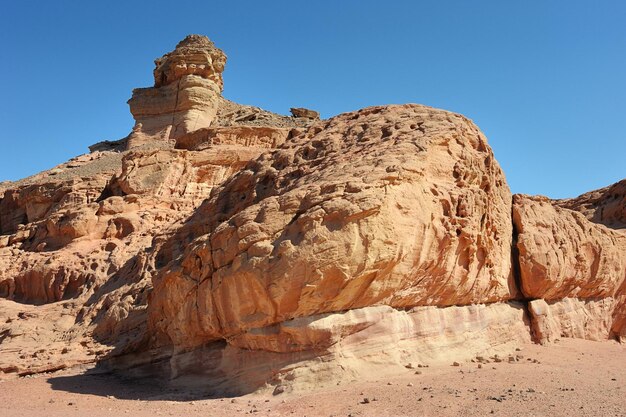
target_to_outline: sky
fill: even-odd
[[[522,1],[380,1],[360,0],[278,1],[100,1],[2,1],[0,85],[0,180],[15,180],[49,168],[88,151],[89,144],[126,137],[134,124],[126,103],[134,88],[152,86],[153,60],[171,50],[187,33],[207,34],[229,57],[224,75],[224,97],[286,115],[291,107],[306,107],[319,110],[324,118],[372,105],[414,102],[461,113],[472,119],[486,135],[513,192],[567,198],[626,179],[626,4],[623,0],[585,1]]]

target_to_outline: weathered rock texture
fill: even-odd
[[[203,137],[204,129],[188,137],[181,131],[179,149],[174,149],[176,141],[151,140],[145,129],[136,126],[135,133],[143,135],[145,141],[133,142],[138,135],[116,141],[106,141],[94,146],[92,153],[75,158],[50,170],[13,183],[1,183],[0,191],[0,368],[14,374],[25,374],[94,361],[132,351],[145,344],[147,298],[151,288],[155,248],[171,234],[217,186],[263,152],[284,142],[295,128],[305,128],[309,122],[295,121],[292,117],[276,115],[254,107],[235,104],[221,97],[221,75],[226,57],[204,37],[191,36],[182,41],[175,51],[158,60],[155,75],[154,101],[140,101],[130,105],[151,106],[156,109],[171,98],[163,89],[186,86],[185,80],[216,86],[215,106],[212,110],[218,127]],[[188,117],[190,113],[168,115],[171,124],[172,117]]]
[[[128,140],[128,147],[134,147],[157,139],[162,140],[174,139],[199,128],[210,126],[216,116],[220,97],[223,86],[222,74],[226,61],[226,55],[204,36],[190,35],[178,44],[175,50],[155,60],[154,79],[154,87],[135,89],[129,103],[131,112],[136,121],[136,125]]]
[[[508,301],[515,293],[511,270],[510,192],[483,136],[471,122],[459,115],[416,105],[374,107],[346,114],[315,125],[271,154],[265,154],[223,185],[196,213],[197,221],[188,223],[189,235],[180,240],[182,257],[174,258],[157,277],[150,309],[155,329],[166,333],[176,346],[194,347],[218,338],[226,338],[294,318],[383,304],[400,309],[424,305],[443,306]]]
[[[137,123],[128,138],[95,144],[91,152],[24,180],[0,183],[0,375],[26,375],[94,361],[112,367],[165,372],[179,382],[196,381],[228,394],[263,389],[287,390],[398,373],[410,362],[447,362],[509,351],[532,338],[543,343],[561,337],[599,339],[626,337],[626,242],[623,182],[570,200],[553,201],[546,198],[512,195],[484,135],[464,116],[419,105],[376,106],[319,121],[319,113],[295,107],[293,118],[230,102],[221,96],[226,56],[206,38],[192,34],[156,62],[154,87],[135,90],[129,104]]]
[[[603,224],[613,229],[626,229],[626,179],[607,187],[586,193],[576,198],[571,199],[559,200],[555,202],[559,206],[581,212],[586,218],[595,223]]]
[[[610,186],[584,194],[574,199],[560,200],[556,202],[557,205],[580,212],[592,222],[602,224],[626,236],[626,180],[623,180]],[[617,289],[615,297],[615,307],[613,311],[611,333],[619,339],[626,340],[626,277],[622,282],[621,286]],[[625,264],[626,252],[622,250],[621,261]]]
[[[521,290],[525,297],[534,300],[529,305],[536,338],[542,341],[548,341],[560,337],[580,337],[597,340],[607,339],[611,336],[623,337],[624,283],[626,279],[626,234],[611,229],[603,225],[590,222],[579,212],[563,208],[547,198],[515,195],[513,207],[513,220],[516,231]]]
[[[625,278],[626,265],[625,250],[626,236],[605,227],[588,222],[581,213],[557,207],[548,198],[515,195],[513,209],[513,218],[518,234],[518,243],[522,290],[526,297],[553,300],[571,297],[586,299],[612,297]]]

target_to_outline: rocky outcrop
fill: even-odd
[[[175,49],[155,61],[154,80],[154,87],[135,89],[128,103],[136,123],[130,135],[121,141],[105,141],[92,146],[92,150],[118,150],[121,146],[130,149],[159,141],[183,149],[190,149],[195,140],[205,135],[208,127],[233,126],[241,126],[241,132],[233,130],[225,134],[231,136],[241,134],[242,138],[250,135],[250,130],[259,129],[251,134],[265,136],[261,129],[306,127],[314,120],[319,120],[319,113],[305,109],[294,109],[299,112],[297,119],[276,115],[256,107],[239,105],[224,99],[221,95],[223,88],[222,74],[226,61],[226,55],[204,36],[196,35],[189,35],[177,45]],[[270,133],[271,140],[277,143],[276,133]],[[195,136],[187,135],[200,130],[205,132]],[[285,136],[280,132],[279,137]]]
[[[558,200],[554,203],[559,206],[583,213],[587,219],[595,223],[603,224],[610,228],[618,230],[626,229],[626,179],[604,188],[586,193],[576,198],[570,199]]]
[[[192,351],[173,354],[165,370],[177,385],[191,384],[207,386],[209,380],[211,390],[219,395],[237,395],[257,391],[272,393],[306,391],[347,383],[356,380],[375,380],[404,373],[410,368],[431,364],[451,364],[450,358],[469,361],[475,358],[506,358],[520,346],[531,341],[522,305],[514,303],[495,303],[490,305],[475,305],[443,308],[431,307],[418,307],[404,311],[385,306],[365,307],[344,312],[316,315],[290,320],[275,326],[256,330],[231,340],[226,344],[221,342],[205,345]]]
[[[290,111],[293,117],[298,118],[303,118],[315,120],[319,120],[320,116],[319,112],[312,110],[304,108],[291,108]]]
[[[285,143],[278,151],[263,155],[246,169],[230,179],[196,213],[197,223],[189,222],[187,237],[177,239],[183,246],[156,278],[150,309],[154,330],[166,334],[176,347],[189,348],[300,317],[378,305],[397,307],[466,305],[510,300],[515,293],[511,269],[510,191],[483,135],[470,121],[456,114],[415,105],[368,108],[315,124],[305,133]]]
[[[556,204],[563,207],[580,212],[591,222],[602,224],[621,234],[626,234],[626,179],[607,187],[586,193],[574,199],[558,200]],[[626,278],[616,292],[615,298],[615,307],[613,311],[612,320],[611,334],[621,340],[626,340]],[[626,256],[626,253],[622,251],[622,262]]]
[[[546,198],[515,195],[513,207],[513,220],[517,231],[522,290],[526,297],[553,300],[570,297],[583,299],[612,297],[626,276],[626,237],[608,228],[591,223],[580,213],[558,207]]]
[[[58,311],[78,318],[66,333],[42,333],[56,338],[48,341],[55,349],[46,353],[39,353],[36,361],[30,356],[10,360],[17,372],[29,372],[59,360],[66,364],[94,360],[96,351],[101,356],[125,352],[145,338],[147,296],[151,287],[150,277],[154,267],[154,246],[188,217],[216,186],[262,153],[266,148],[233,144],[223,146],[214,142],[202,152],[159,148],[131,150],[122,154],[121,164],[114,174],[89,180],[77,178],[33,184],[7,190],[0,204],[4,236],[0,236],[0,296],[21,303],[21,313],[32,314],[29,324],[36,327],[39,319],[49,321],[54,309],[43,315],[38,312],[38,306],[65,301],[69,307]],[[6,347],[23,343],[25,351],[47,342],[30,342],[26,333],[14,333],[12,324],[8,330],[11,337],[0,345],[0,352]],[[58,353],[87,340],[91,348],[75,358]],[[6,319],[11,323],[23,323],[12,316]]]
[[[186,133],[187,127],[180,131],[180,142],[160,140],[146,129],[152,124],[157,130],[170,128],[160,125],[157,115],[176,92],[178,104],[166,124],[171,124],[172,117],[189,118],[191,113],[183,111],[185,94],[189,95],[192,111],[206,111],[202,82],[219,93],[222,87],[221,74],[226,57],[205,38],[192,35],[179,44],[176,50],[156,62],[155,86],[150,93],[136,93],[130,110],[151,116],[139,121],[130,137],[117,141],[106,141],[93,146],[92,153],[75,158],[50,170],[20,181],[2,184],[0,204],[0,308],[7,315],[0,318],[0,368],[14,374],[24,374],[116,357],[147,346],[146,310],[157,250],[210,194],[213,189],[262,153],[283,143],[296,127],[305,128],[307,123],[252,107],[235,104],[218,95],[211,95],[211,107],[217,127]],[[187,88],[193,81],[200,89]],[[154,96],[154,100],[144,100],[145,94]],[[35,336],[32,329],[41,329]]]
[[[589,221],[581,213],[560,207],[547,198],[515,195],[513,207],[513,220],[517,235],[521,289],[524,296],[532,300],[529,306],[535,335],[539,341],[549,341],[559,337],[578,337],[597,340],[603,340],[613,336],[620,336],[623,331],[620,318],[624,309],[621,300],[626,273],[626,235]]]
[[[226,55],[204,36],[190,35],[178,44],[175,50],[155,60],[154,79],[154,87],[149,88],[135,89],[129,103],[136,125],[128,139],[128,147],[132,148],[156,140],[164,140],[175,139],[188,132],[210,126],[215,119],[223,86],[222,74],[226,61]]]
[[[156,62],[154,87],[135,90],[129,103],[137,124],[127,138],[95,144],[91,152],[21,181],[0,183],[0,375],[27,375],[89,362],[144,372],[158,370],[179,381],[197,381],[218,392],[239,394],[259,390],[289,390],[398,373],[412,363],[433,363],[510,353],[519,345],[533,340],[544,343],[566,336],[598,340],[626,337],[626,244],[623,182],[567,201],[512,194],[484,136],[470,120],[457,114],[414,104],[372,107],[322,120],[315,111],[294,107],[291,118],[229,101],[221,96],[225,55],[206,38],[192,34]]]

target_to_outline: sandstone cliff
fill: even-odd
[[[590,222],[579,212],[562,208],[547,198],[515,195],[513,207],[513,220],[517,234],[517,243],[521,289],[524,296],[530,301],[529,306],[535,338],[539,341],[548,341],[561,337],[576,337],[597,340],[624,336],[623,319],[623,309],[624,283],[626,279],[626,234]]]
[[[174,382],[202,383],[220,392],[239,393],[262,389],[283,390],[400,372],[408,362],[448,362],[510,351],[528,341],[547,343],[563,336],[600,340],[626,337],[626,251],[624,182],[566,201],[512,194],[485,137],[469,119],[454,113],[413,104],[371,107],[320,121],[318,112],[293,107],[293,118],[230,102],[221,96],[226,55],[204,36],[190,35],[155,63],[153,87],[135,90],[129,104],[136,123],[129,137],[92,146],[92,152],[21,181],[0,184],[0,375],[25,375],[89,362],[119,369],[166,372]]]
[[[484,137],[470,121],[455,114],[415,105],[370,108],[342,115],[314,125],[306,132],[288,141],[278,151],[264,155],[227,181],[196,213],[185,238],[178,240],[177,256],[155,278],[156,287],[151,305],[153,321],[169,335],[175,345],[191,346],[237,335],[240,345],[248,332],[300,317],[383,304],[394,307],[466,305],[510,300],[515,292],[511,269],[510,191]]]

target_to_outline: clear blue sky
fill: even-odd
[[[588,1],[379,1],[361,0],[307,1],[98,1],[4,1],[2,7],[0,85],[0,141],[0,180],[17,179],[48,168],[87,151],[87,146],[101,140],[123,138],[134,124],[126,103],[133,88],[152,85],[153,60],[171,49],[188,33],[206,34],[228,54],[224,95],[235,101],[286,114],[292,105],[318,109],[325,117],[371,105],[410,102],[420,103],[466,114],[485,132],[513,191],[567,198],[626,178],[626,2],[622,0]]]

